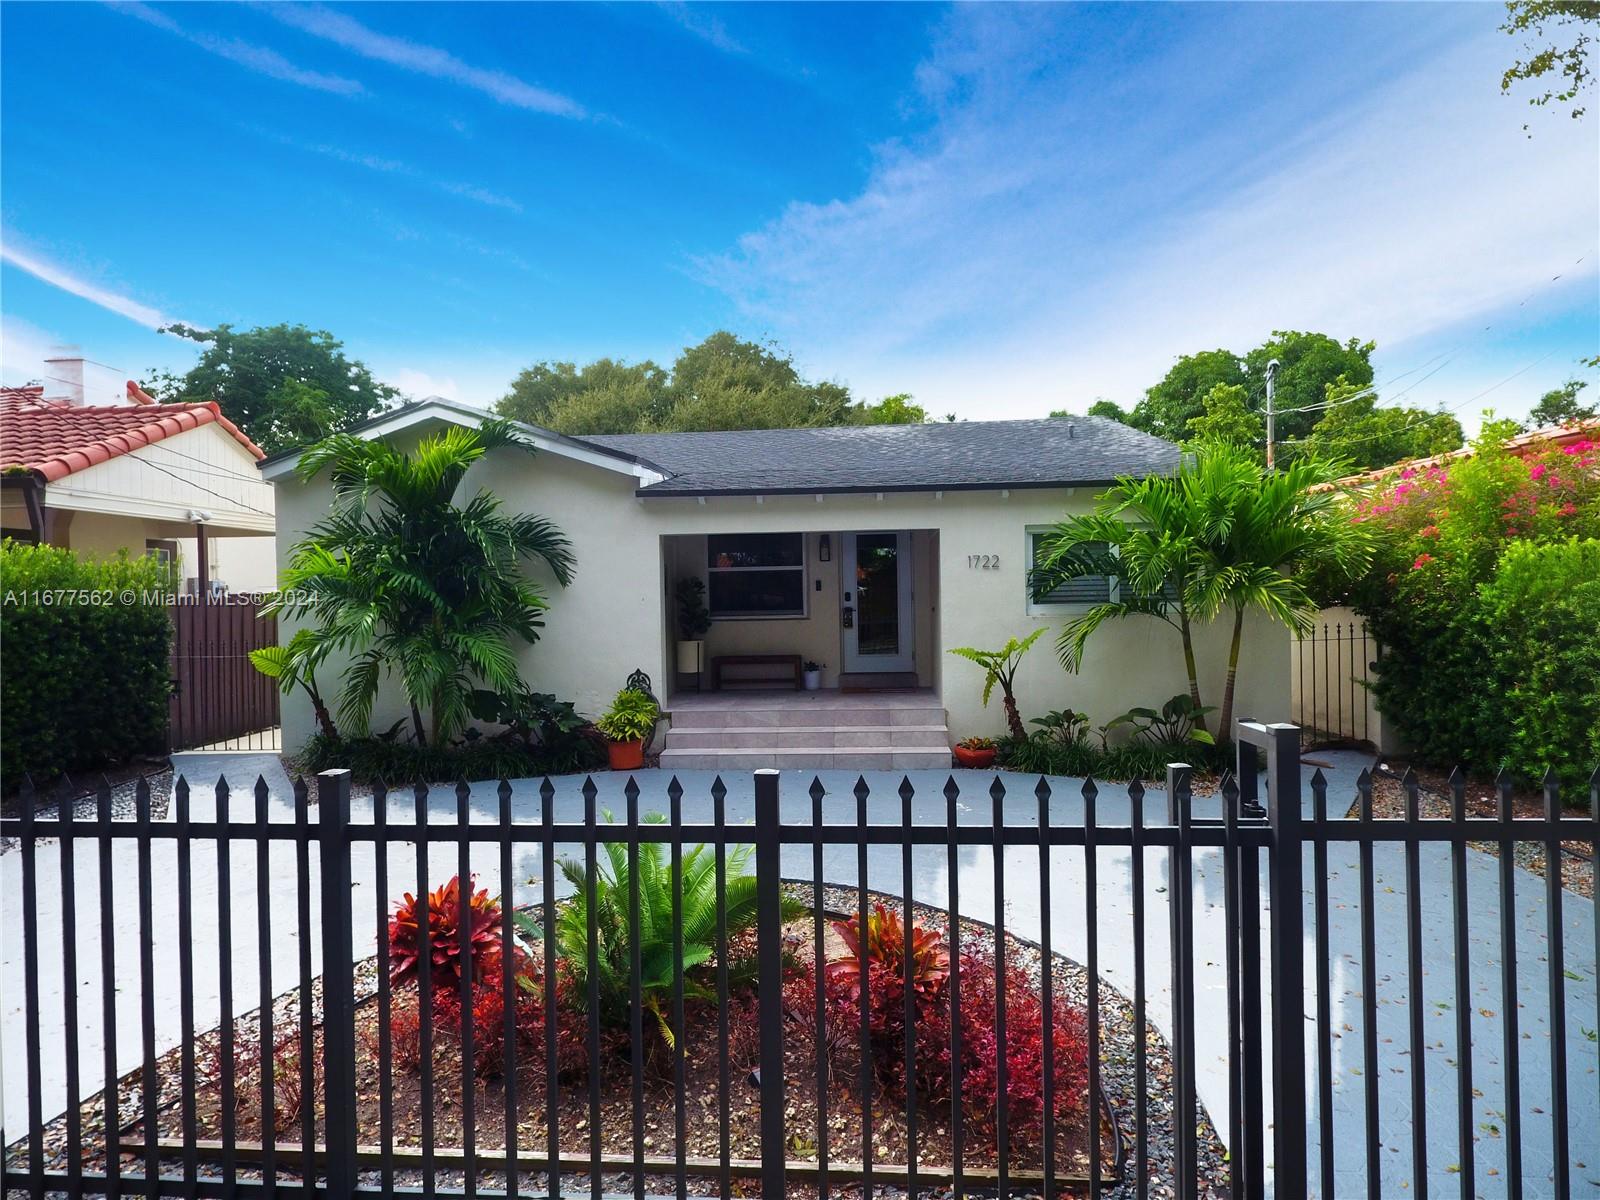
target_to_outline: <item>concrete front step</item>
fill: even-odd
[[[927,705],[839,707],[835,706],[799,707],[767,707],[754,704],[735,708],[668,707],[673,730],[764,729],[817,729],[945,726],[946,714],[941,705]]]
[[[806,728],[781,728],[749,726],[708,729],[671,727],[665,744],[668,749],[781,749],[816,747],[851,748],[871,747],[908,748],[949,748],[949,734],[946,725],[941,723],[915,726],[849,726]]]
[[[765,768],[822,770],[826,769],[863,770],[891,769],[902,770],[949,768],[953,762],[948,747],[938,749],[883,746],[840,748],[829,746],[813,746],[776,749],[722,747],[716,748],[666,749],[660,755],[660,768],[667,770],[698,770],[743,771]]]

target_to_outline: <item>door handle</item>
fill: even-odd
[[[842,627],[846,629],[853,628],[854,622],[854,609],[850,606],[842,607],[841,618]]]

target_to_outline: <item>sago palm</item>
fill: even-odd
[[[297,545],[282,582],[286,598],[279,605],[305,620],[313,648],[323,655],[336,650],[352,657],[345,673],[340,713],[356,727],[366,728],[385,671],[397,673],[408,698],[417,742],[441,744],[466,724],[471,693],[479,685],[506,694],[518,688],[517,645],[536,642],[548,600],[525,575],[527,559],[542,559],[562,586],[570,582],[574,560],[570,542],[549,521],[535,515],[505,515],[498,498],[482,490],[461,505],[455,497],[469,468],[491,449],[502,447],[534,452],[507,421],[489,420],[476,430],[456,427],[422,439],[411,452],[347,434],[337,434],[303,453],[297,471],[307,481],[328,470],[335,498],[329,515]]]
[[[639,946],[641,999],[670,1046],[676,1038],[667,1015],[676,970],[682,970],[685,997],[710,1000],[715,994],[694,971],[714,957],[717,939],[717,885],[714,848],[702,844],[684,848],[681,863],[682,958],[674,957],[674,873],[667,844],[641,840],[638,849]],[[633,939],[630,935],[632,878],[627,843],[603,842],[592,884],[585,863],[566,857],[559,865],[576,892],[556,918],[557,951],[586,996],[589,961],[589,904],[592,885],[597,935],[595,960],[600,1021],[616,1024],[626,1020],[630,1006]],[[726,850],[724,901],[726,928],[730,939],[754,926],[757,913],[756,877],[748,871],[753,846],[731,846]],[[643,820],[654,825],[665,822],[661,814],[648,814]],[[745,974],[742,963],[729,964],[735,979]],[[785,917],[793,915],[792,906],[785,904]]]

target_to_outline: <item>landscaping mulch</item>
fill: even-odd
[[[1373,811],[1375,819],[1405,819],[1407,795],[1401,781],[1406,765],[1383,762],[1373,773]],[[1593,900],[1594,896],[1594,876],[1591,844],[1587,841],[1571,840],[1564,842],[1560,868],[1563,888]],[[1453,802],[1448,773],[1436,769],[1412,766],[1419,785],[1419,810],[1424,819],[1450,819]],[[1468,818],[1491,818],[1498,815],[1500,800],[1493,784],[1470,780],[1465,798]],[[1544,879],[1546,868],[1545,847],[1538,842],[1516,842],[1512,850],[1516,864]],[[1512,794],[1512,811],[1517,818],[1542,818],[1545,814],[1545,801],[1542,791],[1520,788]],[[1500,851],[1499,842],[1475,841],[1467,843],[1474,849],[1497,858]],[[1349,819],[1360,819],[1359,798],[1353,800],[1345,815]],[[1586,807],[1566,806],[1566,816],[1588,816]]]
[[[1130,1002],[1103,982],[1100,989],[1102,1090],[1117,1126],[1101,1121],[1104,1171],[1122,1164],[1121,1180],[1107,1196],[1133,1195],[1132,1129],[1141,1095],[1133,1071],[1135,1037]],[[686,1155],[715,1159],[720,1152],[715,1011],[708,1011],[703,1025],[686,1040]],[[1150,1196],[1175,1197],[1170,1054],[1161,1036],[1147,1029],[1147,1086],[1143,1095],[1149,1126]],[[786,1115],[791,1160],[816,1159],[815,1069],[808,1021],[792,1024],[786,1055]],[[755,1056],[754,1036],[731,1048],[730,1140],[733,1158],[759,1156],[758,1088],[746,1081]],[[460,1065],[455,1038],[437,1037],[433,1145],[459,1147],[462,1132]],[[835,1163],[860,1161],[862,1122],[854,1069],[842,1066],[830,1085],[830,1156]],[[631,1064],[624,1054],[607,1071],[601,1097],[603,1151],[626,1154],[632,1150]],[[645,1153],[670,1157],[675,1149],[670,1057],[646,1066]],[[221,1129],[215,1032],[196,1039],[200,1082],[195,1105],[199,1138],[216,1139]],[[588,1084],[562,1085],[557,1106],[563,1153],[588,1155]],[[420,1145],[420,1078],[396,1067],[392,1091],[396,1146]],[[180,1055],[176,1049],[159,1060],[158,1136],[177,1140],[182,1130]],[[519,1146],[534,1154],[546,1145],[543,1073],[518,1084]],[[478,1150],[503,1146],[505,1088],[499,1080],[474,1082]],[[1202,1196],[1225,1197],[1227,1158],[1213,1125],[1203,1112],[1197,1120]],[[874,1103],[874,1163],[903,1162],[906,1140],[903,1110],[881,1098]],[[357,1070],[359,1139],[363,1145],[379,1142],[377,1063],[369,1059]],[[948,1108],[919,1113],[919,1160],[924,1166],[949,1162]],[[104,1119],[98,1096],[85,1105],[80,1162],[89,1172],[103,1163]],[[122,1082],[118,1115],[125,1142],[142,1140],[140,1081],[137,1071]],[[369,959],[358,968],[358,1037],[376,1025],[376,959]],[[1054,986],[1071,1004],[1082,1006],[1088,991],[1083,967],[1056,954],[1052,971]],[[285,1060],[298,1064],[299,990],[281,995],[274,1003],[274,1028],[291,1033]],[[1058,1172],[1087,1175],[1087,1154],[1082,1129],[1061,1131]],[[253,1141],[259,1133],[259,1100],[252,1087],[241,1086],[236,1137]],[[1041,958],[1038,947],[1008,936],[1007,960],[1038,980]],[[46,1145],[55,1169],[67,1160],[64,1117],[46,1128]],[[299,1143],[301,1116],[287,1106],[278,1113],[279,1142]],[[963,946],[993,946],[993,927],[979,922],[963,921]],[[826,886],[824,908],[855,912],[857,891]],[[913,905],[916,919],[944,931],[948,920],[940,909]],[[240,1044],[256,1036],[258,1016],[251,1012],[235,1022]],[[632,1176],[616,1172],[602,1181],[610,1195],[631,1191]],[[461,1186],[463,1175],[446,1161],[437,1174],[437,1187]],[[674,1184],[671,1174],[645,1177],[650,1194],[671,1194]],[[809,914],[794,926],[802,958],[810,953]],[[564,1173],[562,1186],[576,1195],[588,1191],[587,1175]],[[817,1196],[815,1179],[792,1179],[790,1196]],[[717,1194],[716,1179],[689,1177],[691,1194]],[[830,1180],[829,1196],[860,1196],[861,1185]],[[505,1172],[486,1169],[479,1174],[481,1187],[503,1188]],[[969,1140],[964,1162],[971,1167],[993,1164]],[[397,1170],[396,1184],[420,1186],[420,1170]],[[735,1180],[735,1195],[759,1195],[756,1179]],[[901,1197],[905,1188],[874,1182],[874,1196]],[[794,899],[809,904],[814,890],[809,884],[790,886]],[[1038,1164],[1036,1151],[1013,1153],[1012,1165]],[[279,1171],[292,1176],[298,1164],[292,1154],[279,1156]],[[948,1196],[951,1189],[921,1183],[919,1193],[932,1197]],[[320,978],[312,987],[313,1021],[320,1021]],[[524,1174],[524,1189],[543,1189],[543,1175]],[[122,1170],[138,1174],[143,1162],[125,1153]],[[260,1178],[259,1168],[240,1163],[239,1179]],[[165,1169],[181,1169],[181,1161],[171,1158]]]

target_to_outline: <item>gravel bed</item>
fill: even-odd
[[[1564,842],[1561,860],[1562,887],[1586,898],[1594,898],[1593,849],[1588,841],[1573,840]],[[1407,796],[1399,777],[1383,765],[1373,775],[1373,811],[1375,819],[1405,819]],[[1453,801],[1444,776],[1418,772],[1419,810],[1423,819],[1447,819],[1451,817]],[[1499,800],[1494,787],[1476,782],[1468,784],[1465,807],[1469,818],[1496,817]],[[1516,864],[1541,878],[1545,876],[1546,849],[1540,843],[1521,841],[1513,844],[1513,856]],[[1543,796],[1522,792],[1513,795],[1513,812],[1516,817],[1544,817]],[[1498,858],[1500,851],[1499,842],[1472,841],[1467,844],[1475,850]],[[1345,815],[1348,820],[1360,819],[1360,798],[1353,800]],[[1567,815],[1579,815],[1570,808]]]
[[[155,768],[144,774],[136,774],[113,784],[111,790],[112,819],[116,821],[132,821],[136,815],[136,793],[139,780],[143,778],[149,785],[151,817],[157,821],[165,820],[170,806],[173,778],[172,768],[168,765]],[[40,819],[57,819],[69,805],[75,820],[88,826],[99,817],[98,787],[92,784],[86,792],[80,783],[74,786],[70,795],[62,795],[59,789],[37,798],[34,815]],[[0,839],[0,854],[13,852],[18,847],[18,839]],[[6,816],[21,816],[16,801],[7,804]],[[46,845],[54,843],[54,838],[40,838],[36,844]]]

